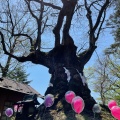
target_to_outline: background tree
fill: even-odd
[[[8,71],[8,72],[6,77],[16,81],[19,82],[26,84],[29,84],[31,81],[26,78],[30,75],[28,74],[27,74],[23,66],[18,65],[15,69],[11,71],[12,70]]]
[[[1,77],[5,77],[19,81],[23,82],[27,84],[31,82],[27,80],[27,76],[28,76],[24,70],[23,66],[25,65],[18,63],[18,61],[14,59],[10,56],[9,55],[5,55],[2,47],[2,45],[0,42],[0,69]],[[9,50],[11,54],[17,53],[25,55],[26,53],[24,52],[22,53],[19,51],[23,50],[21,51],[25,50],[18,45],[22,43],[20,42],[23,41],[18,38],[20,37],[10,37],[10,35],[12,32],[11,27],[7,18],[8,18],[9,14],[11,10],[10,9],[10,5],[8,1],[5,2],[7,3],[1,2],[0,6],[1,6],[2,9],[3,7],[3,11],[1,11],[0,20],[1,26],[0,24],[0,29],[3,30],[3,31],[5,35],[4,38],[5,36],[8,52]],[[18,16],[17,13],[14,12],[14,10],[17,10],[14,5],[11,6],[13,7],[12,10],[15,17],[16,15],[15,22],[18,18],[16,17]],[[25,24],[23,20],[22,23],[20,23],[22,28],[24,28],[26,23]],[[28,47],[27,43],[23,42],[24,46]],[[8,11],[4,11],[6,6],[7,8],[8,6]],[[3,19],[5,16],[5,22]],[[17,74],[19,71],[20,75]],[[4,12],[4,14],[6,15],[2,16]],[[22,18],[23,16],[21,15],[20,17]],[[18,21],[20,22],[20,20]],[[16,24],[18,24],[17,22]],[[18,27],[17,29],[19,29]],[[15,74],[16,72],[16,76]]]
[[[106,49],[105,53],[106,51],[106,54],[114,54],[115,56],[115,53],[118,57],[120,53],[120,1],[118,0],[119,1],[115,0],[117,1],[113,1],[113,5],[114,9],[115,10],[113,14],[110,15],[110,19],[108,20],[107,25],[108,27],[112,28],[112,34],[114,37],[114,42],[115,43],[111,44],[110,48]]]
[[[5,53],[4,55],[2,50],[1,48],[0,54],[1,58],[0,56],[0,68],[1,78],[4,77],[14,80],[18,81],[19,82],[26,83],[24,84],[28,84],[32,81],[28,81],[27,79],[28,75],[25,71],[24,68],[24,64],[17,63],[19,62],[11,58],[13,57],[10,56],[6,56]],[[14,52],[14,49],[13,50]]]
[[[120,21],[120,1],[113,1],[114,12],[110,15],[110,18],[108,22],[107,21],[107,26],[113,29],[110,30],[112,30],[112,34],[114,37],[114,42],[115,43],[111,44],[110,48],[107,48],[105,51],[105,53],[108,57],[109,55],[109,62],[110,64],[109,69],[111,69],[111,73],[113,77],[114,76],[115,79],[116,77],[116,82],[115,80],[114,84],[111,89],[112,89],[112,91],[110,95],[108,96],[111,96],[119,102],[120,96],[120,91],[119,93],[120,89],[119,86],[120,74],[119,76],[120,68],[120,55],[119,57],[120,51],[120,23],[119,25]]]
[[[45,93],[45,95],[49,93],[53,94],[55,98],[54,107],[60,110],[63,105],[65,109],[67,105],[68,106],[65,102],[64,97],[65,92],[69,90],[73,90],[76,94],[80,96],[84,99],[86,108],[91,110],[93,106],[96,102],[91,96],[88,86],[81,76],[84,76],[83,70],[85,65],[90,59],[95,49],[97,48],[96,43],[98,39],[103,25],[105,20],[106,15],[106,11],[111,1],[107,0],[102,1],[96,0],[89,1],[85,0],[81,2],[76,0],[64,0],[58,1],[60,6],[54,1],[48,1],[46,2],[42,0],[41,1],[37,0],[24,0],[18,1],[19,3],[10,1],[11,0],[7,0],[3,4],[7,4],[7,7],[1,9],[2,22],[0,32],[2,46],[5,53],[20,62],[25,62],[30,61],[35,64],[40,64],[48,68],[51,75],[52,75],[50,81],[50,85]],[[87,22],[85,28],[87,25],[86,31],[86,35],[88,32],[88,36],[87,43],[89,43],[85,45],[85,49],[82,53],[81,51],[76,55],[77,51],[77,47],[74,39],[70,34],[72,34],[73,27],[77,26],[80,30],[80,19],[83,14],[84,17],[86,13],[85,23]],[[9,33],[9,34],[9,38],[19,37],[18,41],[20,44],[15,45],[15,47],[25,45],[21,43],[26,42],[29,46],[27,50],[20,51],[16,53],[11,53],[7,47],[4,26],[8,23],[11,31],[10,33],[9,29],[5,32]],[[54,44],[53,48],[48,51],[42,50],[43,46],[43,41],[46,41],[44,36],[46,35],[46,39],[47,39],[48,32],[45,31],[49,29],[53,32],[53,37],[48,36],[51,40],[55,36]],[[64,68],[69,69],[71,77],[69,82],[67,80],[67,76]],[[14,3],[17,9],[15,14],[12,6]],[[24,20],[24,27],[21,27],[21,20]],[[61,106],[57,106],[58,100],[60,104],[61,102]],[[20,52],[28,52],[24,55]],[[72,108],[69,104],[68,110]],[[82,34],[83,31],[78,31]],[[16,14],[18,15],[16,18]],[[30,16],[30,20],[28,19]]]
[[[104,59],[102,55],[102,58],[98,58],[96,62],[94,67],[91,67],[90,72],[88,70],[87,73],[89,75],[91,75],[90,82],[92,81],[92,84],[91,85],[94,90],[98,95],[99,93],[99,97],[98,99],[103,105],[107,105],[109,100],[113,99],[117,100],[119,104],[120,96],[120,73],[119,75],[120,71],[120,67],[119,62],[112,58],[112,59],[106,55],[104,55]]]

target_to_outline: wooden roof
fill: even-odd
[[[0,88],[2,88],[14,91],[26,94],[37,94],[38,96],[38,97],[42,98],[44,97],[29,85],[17,82],[17,81],[12,80],[5,78],[1,78],[3,79],[0,79],[1,80],[0,83]]]

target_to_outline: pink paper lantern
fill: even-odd
[[[19,105],[14,105],[14,112],[17,112],[18,106]]]
[[[114,100],[112,100],[108,102],[108,107],[111,111],[111,109],[113,106],[117,106],[117,102]]]
[[[113,106],[111,109],[111,113],[113,117],[119,120],[120,120],[120,107],[116,106]]]
[[[72,91],[67,91],[65,94],[65,100],[69,103],[71,103],[73,98],[76,96],[74,92]]]
[[[75,96],[77,97],[73,98],[71,105],[73,109],[76,113],[81,113],[83,110],[85,106],[84,102],[82,98],[78,96]]]
[[[14,112],[21,112],[22,111],[23,105],[22,105],[18,107],[18,105],[14,105]]]

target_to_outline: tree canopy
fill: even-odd
[[[118,57],[120,53],[120,1],[115,1],[113,2],[114,4],[113,3],[114,13],[110,15],[110,19],[108,20],[107,25],[108,27],[112,28],[112,34],[114,37],[114,43],[112,44],[111,45],[107,50],[106,48],[106,52],[105,50],[106,54],[114,54],[115,56],[115,53]]]
[[[95,64],[96,65],[92,67],[87,70],[87,74],[91,76],[89,79],[91,83],[90,84],[95,92],[98,94],[99,94],[98,100],[104,105],[108,104],[108,100],[109,101],[112,99],[117,100],[118,104],[119,103],[120,97],[120,73],[119,75],[120,71],[120,67],[118,59],[111,57],[110,57],[106,55],[102,55],[102,57],[100,57],[96,60]]]
[[[75,40],[71,37],[70,33],[73,28],[74,27],[78,26],[79,29],[82,27],[81,24],[82,22],[81,20],[84,16],[86,23],[85,28],[86,26],[86,36],[88,32],[89,37],[87,41],[85,42],[89,43],[89,44],[85,46],[89,46],[86,51],[81,54],[78,55],[80,56],[84,56],[87,52],[88,50],[92,55],[92,51],[96,48],[95,44],[99,37],[103,24],[105,20],[106,12],[108,6],[111,1],[107,0],[101,1],[86,1],[88,0],[81,1],[73,0],[75,1],[70,0],[70,1],[65,0],[59,1],[52,1],[24,0],[16,0],[14,3],[10,0],[6,0],[5,2],[1,2],[1,15],[0,20],[1,24],[0,29],[1,40],[5,54],[9,55],[14,58],[21,62],[30,61],[37,64],[41,64],[47,67],[50,66],[47,61],[47,64],[46,62],[47,56],[42,50],[43,43],[45,42],[45,37],[43,36],[48,34],[48,30],[53,30],[53,33],[55,37],[54,41],[52,40],[54,44],[54,47],[61,44],[63,45],[68,44],[74,44]],[[21,50],[18,52],[14,54],[7,49],[15,42],[15,47],[19,46]],[[34,60],[40,57],[39,62]],[[86,59],[84,63],[85,64],[89,59]],[[78,33],[82,33],[83,32],[79,30]],[[26,48],[26,43],[28,46],[28,48]],[[23,54],[23,56],[21,56],[21,51]],[[52,39],[50,38],[52,37],[48,38],[46,39]],[[39,56],[37,55],[39,52]],[[59,2],[59,7],[58,5]],[[85,17],[86,14],[86,19]],[[44,63],[43,61],[44,58]]]

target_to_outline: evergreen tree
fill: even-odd
[[[114,37],[114,42],[115,43],[111,44],[110,48],[106,49],[105,53],[109,54],[113,54],[118,56],[120,53],[120,1],[119,0],[115,0],[114,2],[113,0],[114,6],[113,5],[114,9],[114,13],[110,15],[110,18],[108,22],[107,21],[107,26],[112,28],[112,33]]]
[[[28,84],[32,81],[28,81],[27,78],[29,74],[27,74],[23,67],[24,66],[19,66],[21,65],[17,66],[18,67],[11,71],[8,71],[7,76],[9,78],[18,82],[25,83],[23,84]]]

